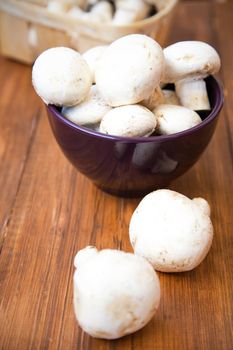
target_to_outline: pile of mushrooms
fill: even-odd
[[[47,7],[48,11],[54,13],[60,13],[82,20],[98,23],[110,23],[114,25],[126,25],[141,20],[153,15],[164,7],[161,0],[88,0],[49,0]]]
[[[160,302],[160,285],[158,277],[154,269],[163,272],[180,272],[189,271],[195,268],[204,260],[210,249],[213,237],[213,228],[210,216],[210,208],[207,201],[202,198],[196,198],[192,200],[181,194],[170,190],[157,190],[144,197],[135,210],[130,221],[129,233],[132,246],[135,254],[110,249],[98,250],[94,247],[87,247],[77,253],[74,263],[76,270],[74,274],[74,307],[77,320],[84,331],[94,337],[108,339],[115,339],[136,331],[145,326],[155,314]]]
[[[220,67],[220,58],[215,49],[206,43],[198,41],[183,41],[169,46],[163,50],[157,42],[151,38],[140,34],[133,34],[118,39],[108,46],[98,46],[89,50],[82,55],[69,48],[59,47],[46,50],[37,58],[33,68],[33,83],[36,91],[46,103],[61,106],[63,115],[76,124],[87,127],[106,134],[128,137],[147,137],[151,135],[168,135],[188,129],[199,124],[202,120],[197,112],[201,110],[210,110],[211,108],[204,78],[211,74],[217,73]],[[172,82],[176,88],[168,90],[165,85]]]
[[[103,46],[94,48],[82,55],[72,49],[61,47],[48,49],[40,55],[33,66],[32,79],[36,91],[46,104],[52,104],[62,107],[62,113],[74,123],[95,129],[102,133],[130,137],[134,136],[148,137],[154,133],[159,135],[175,133],[192,127],[200,123],[201,119],[196,111],[211,109],[204,79],[210,74],[214,74],[220,69],[220,60],[216,51],[208,44],[197,41],[179,42],[162,50],[158,43],[144,35],[134,34],[119,39],[107,47]],[[154,269],[163,272],[180,272],[192,270],[198,266],[206,256],[211,246],[213,235],[213,228],[210,217],[210,208],[206,200],[199,198],[190,199],[179,193],[168,190],[158,190],[147,195],[140,203],[133,214],[130,222],[129,233],[134,254],[109,249],[98,251],[92,246],[78,252],[75,259],[74,290],[74,304],[76,317],[81,327],[92,336],[100,338],[113,339],[132,333],[146,325],[154,315],[159,305],[160,295],[160,287],[158,278]],[[161,88],[168,83],[174,83],[175,91]],[[135,157],[134,162],[139,161],[141,157]],[[136,149],[138,153],[143,152],[142,148]]]

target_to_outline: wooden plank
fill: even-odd
[[[15,148],[13,154],[8,150],[4,167],[6,175],[11,167],[11,160],[24,153],[24,170],[17,184],[17,191],[8,205],[11,210],[11,216],[4,230],[5,237],[0,257],[0,349],[50,349],[107,350],[202,349],[220,349],[227,350],[232,348],[232,297],[233,293],[232,264],[232,194],[233,186],[231,177],[232,171],[229,141],[230,137],[227,122],[229,107],[223,109],[216,132],[210,145],[198,163],[186,174],[172,184],[171,188],[192,197],[203,196],[210,202],[215,233],[213,246],[206,260],[193,272],[181,274],[159,274],[162,291],[161,305],[155,318],[143,330],[119,340],[113,341],[96,340],[83,333],[76,323],[73,312],[72,295],[73,258],[77,250],[91,244],[101,248],[109,247],[132,251],[128,237],[128,224],[132,213],[140,199],[121,199],[103,193],[94,187],[91,182],[75,171],[61,153],[53,138],[48,125],[44,108],[40,110],[37,118],[38,122],[26,153]],[[213,21],[216,5],[188,3],[178,6],[169,42],[186,39],[205,40],[216,45],[226,60],[227,50],[222,48],[223,43],[218,38],[220,34],[215,31]],[[38,110],[39,103],[30,86],[28,69],[17,70],[18,65],[4,61],[2,68],[5,78],[4,101],[9,106],[14,94],[21,96],[17,102],[17,107],[11,109],[11,123],[12,135],[25,132],[26,126],[31,124],[25,121],[21,124],[14,122],[28,108],[28,114],[32,118]],[[228,71],[223,73],[224,84],[233,79],[233,73],[228,66]],[[2,107],[0,111],[1,118],[5,118],[5,111]],[[2,149],[5,154],[6,145],[4,141]],[[13,185],[15,180],[12,176],[9,182]],[[192,25],[190,25],[190,12],[192,16]],[[2,181],[1,190],[6,185]],[[230,95],[229,105],[233,100]],[[16,143],[23,142],[22,138]],[[13,173],[17,172],[16,166]]]
[[[0,108],[1,112],[0,125],[0,186],[1,190],[0,209],[0,252],[5,234],[4,228],[8,225],[11,209],[14,202],[22,175],[24,171],[28,153],[31,145],[36,128],[38,119],[38,113],[40,104],[36,95],[32,92],[30,98],[30,104],[25,91],[31,91],[31,69],[23,66],[2,58],[0,60],[0,77],[1,91]]]
[[[229,146],[231,149],[233,159],[233,121],[232,117],[233,103],[232,93],[233,89],[232,68],[233,56],[233,46],[228,44],[228,43],[232,41],[233,25],[232,17],[233,11],[233,2],[231,1],[224,5],[219,5],[214,7],[213,13],[214,17],[213,26],[217,39],[220,54],[222,58],[222,63],[221,76],[224,82],[225,107],[227,120],[226,118],[228,134]]]
[[[27,169],[24,175],[14,207],[14,215],[7,228],[7,235],[0,259],[0,273],[2,277],[2,289],[0,293],[2,297],[2,303],[1,318],[6,322],[0,322],[0,332],[4,346],[16,348],[20,346],[27,348],[30,342],[33,348],[47,348],[53,338],[52,348],[57,348],[59,342],[58,331],[62,335],[63,318],[69,317],[72,321],[72,328],[76,327],[73,314],[70,294],[72,290],[73,257],[77,249],[92,243],[100,246],[118,246],[121,239],[119,235],[123,230],[123,224],[126,220],[121,220],[121,216],[125,215],[123,210],[119,211],[118,204],[124,200],[105,195],[98,190],[72,168],[64,158],[56,146],[46,121],[46,116],[42,115],[28,160]],[[105,221],[109,227],[107,237],[102,229]],[[117,225],[112,226],[112,219],[116,217]],[[57,171],[51,171],[51,166],[56,164]],[[67,313],[66,306],[71,312]],[[23,297],[20,291],[24,292]]]

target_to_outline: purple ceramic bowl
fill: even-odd
[[[206,80],[208,93],[211,105],[211,112],[206,115],[206,112],[200,112],[203,122],[192,128],[172,135],[144,137],[120,137],[107,135],[99,133],[87,128],[79,126],[68,120],[62,115],[57,107],[51,105],[47,106],[49,120],[52,130],[57,141],[63,152],[68,159],[78,170],[89,178],[101,189],[112,194],[121,196],[130,197],[142,195],[150,192],[156,189],[167,187],[171,181],[184,173],[195,163],[207,146],[214,132],[218,118],[218,116],[223,104],[223,95],[221,86],[216,79],[209,76]]]

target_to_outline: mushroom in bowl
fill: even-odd
[[[205,79],[211,106],[211,111],[208,116],[203,118],[202,122],[192,128],[174,134],[145,137],[132,137],[114,136],[100,133],[94,130],[75,124],[62,115],[60,108],[52,105],[47,106],[49,121],[54,135],[61,149],[70,162],[82,173],[90,179],[101,189],[115,195],[130,197],[139,196],[150,192],[156,189],[166,187],[175,179],[186,172],[198,159],[207,146],[211,139],[216,127],[219,115],[223,102],[223,95],[221,86],[216,79],[212,77]]]
[[[59,145],[66,156],[77,169],[91,179],[97,186],[106,191],[117,195],[130,196],[140,195],[156,189],[168,186],[170,182],[188,170],[197,160],[208,144],[213,134],[223,102],[223,95],[221,86],[215,78],[211,76],[204,78],[210,106],[210,110],[196,112],[183,106],[174,91],[175,85],[168,85],[169,94],[160,88],[160,84],[165,75],[166,63],[163,52],[159,44],[144,35],[129,35],[129,36],[119,39],[103,50],[91,70],[86,63],[85,68],[85,75],[77,67],[76,76],[81,76],[81,82],[77,79],[77,86],[83,87],[79,94],[81,100],[75,106],[73,101],[68,100],[67,105],[59,103],[54,104],[53,93],[48,94],[48,84],[40,95],[47,104],[48,116],[54,134]],[[137,59],[133,59],[132,51],[127,60],[126,53],[121,50],[126,45],[137,53]],[[39,66],[36,61],[33,77],[38,77],[36,70]],[[154,101],[148,108],[144,107],[146,101]],[[49,66],[54,64],[50,59],[46,68],[49,72]],[[38,81],[34,80],[34,86],[37,87],[43,76]],[[56,66],[59,72],[59,59],[51,70]],[[96,85],[90,85],[93,79],[95,75]],[[84,61],[83,57],[78,56],[79,61]],[[114,65],[111,72],[111,61]],[[60,62],[62,68],[65,62]],[[60,81],[61,89],[64,85]]]

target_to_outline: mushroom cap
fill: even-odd
[[[85,100],[79,104],[75,106],[67,107],[63,107],[62,113],[66,118],[79,125],[87,125],[99,123],[105,114],[113,108],[108,106],[99,93],[99,92],[95,84],[91,88],[89,93]]]
[[[53,104],[59,106],[71,106],[79,103],[84,100],[89,92],[92,83],[90,70],[86,62],[79,53],[72,49],[64,47],[54,47],[56,48],[51,48],[43,52],[37,59],[34,64],[32,72],[32,83],[38,95],[43,99],[46,104]]]
[[[95,83],[95,72],[97,64],[104,51],[105,51],[108,46],[106,45],[102,45],[104,46],[97,46],[88,50],[82,55],[89,67],[92,75],[92,82]]]
[[[194,111],[185,107],[181,106],[171,105],[167,104],[163,104],[155,108],[153,112],[156,116],[158,125],[157,126],[157,130],[159,134],[167,135],[183,131],[193,127],[197,125],[202,122],[200,116]]]
[[[204,213],[208,216],[212,215],[211,214],[211,210],[209,205],[207,201],[204,199],[200,197],[196,198],[193,198],[193,202],[195,202],[198,206],[199,204],[199,206],[203,213]]]
[[[179,80],[190,78],[190,79],[194,78],[196,79],[203,78],[209,75],[214,74],[218,72],[220,68],[220,60],[219,56],[217,52],[213,47],[208,44],[204,42],[198,41],[182,41],[169,46],[163,50],[165,59],[165,67],[162,79],[163,83],[174,83]]]
[[[136,254],[145,258],[151,263],[156,270],[167,272],[179,272],[191,270],[201,263],[209,251],[212,242],[213,234],[213,227],[208,213],[199,204],[183,195],[173,191],[167,190],[157,190],[145,196],[134,212],[130,222],[130,240]]]
[[[87,249],[87,258],[85,261],[83,253],[81,257],[81,264],[77,263],[77,269],[74,275],[74,304],[76,317],[81,327],[88,333],[94,337],[109,339],[115,339],[136,331],[148,323],[155,313],[160,301],[160,287],[159,280],[152,267],[146,260],[133,254],[115,250],[107,249],[97,252]]]
[[[109,105],[114,107],[131,104],[135,104],[147,98],[152,94],[154,90],[159,84],[163,68],[164,59],[162,50],[159,44],[149,37],[139,34],[133,34],[121,38],[112,43],[105,51],[100,59],[96,69],[96,83],[100,92]]]
[[[74,259],[74,264],[75,268],[81,268],[79,267],[91,258],[98,253],[98,250],[93,246],[87,246],[86,248],[79,250]]]
[[[150,111],[146,108],[140,105],[129,105],[115,108],[105,114],[100,124],[100,132],[111,135],[131,137],[142,136],[148,136],[153,133],[157,125],[157,121],[155,115]]]

